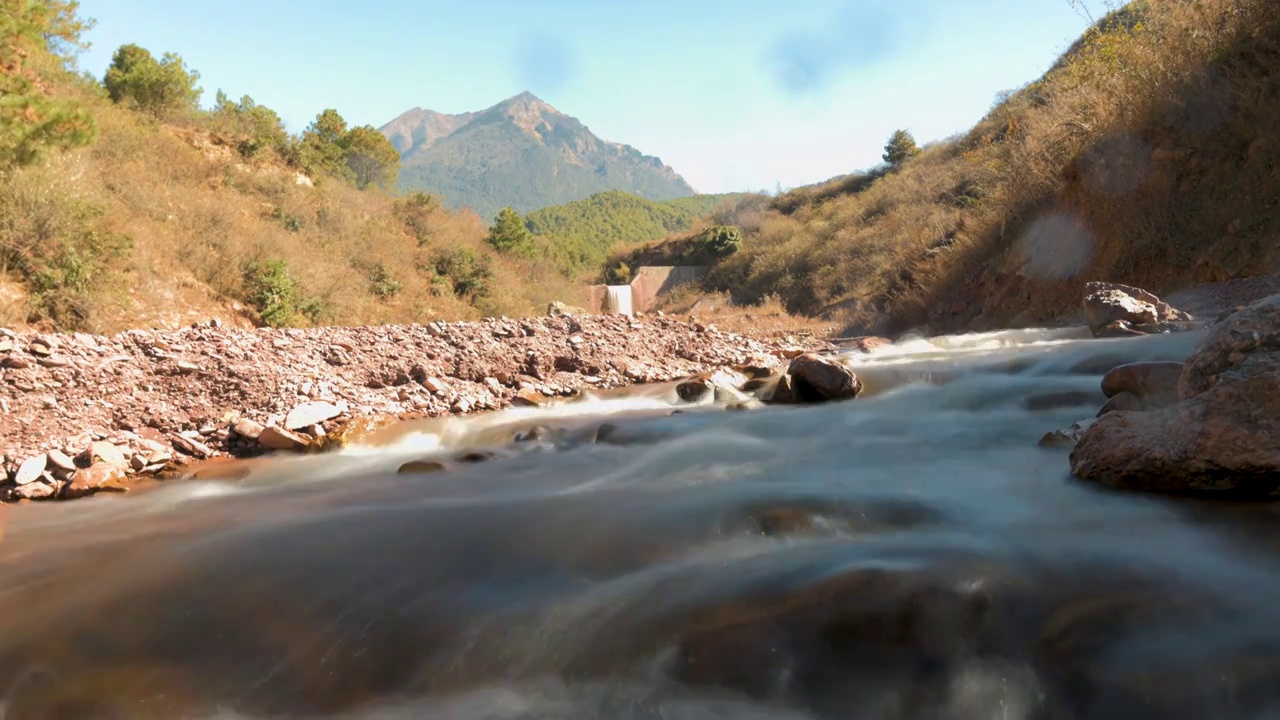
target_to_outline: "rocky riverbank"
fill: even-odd
[[[519,405],[536,405],[584,391],[675,380],[728,367],[773,368],[804,351],[832,348],[816,339],[762,341],[664,317],[597,316],[544,318],[405,326],[346,328],[237,330],[209,323],[171,332],[132,331],[113,336],[22,334],[0,330],[0,501],[73,498],[126,487],[133,477],[175,472],[198,460],[328,448],[362,429],[395,420],[465,414]]]

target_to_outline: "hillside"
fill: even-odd
[[[231,324],[291,325],[413,323],[537,312],[553,299],[575,304],[582,289],[541,264],[495,253],[484,243],[488,223],[469,213],[451,213],[421,195],[397,199],[371,185],[361,192],[353,177],[303,172],[309,138],[286,138],[276,118],[270,132],[276,147],[226,129],[225,116],[196,109],[191,99],[160,111],[112,101],[100,81],[85,78],[47,51],[38,24],[30,34],[3,37],[3,48],[25,51],[24,68],[13,62],[1,68],[0,79],[27,92],[37,108],[49,103],[54,121],[72,110],[80,135],[59,145],[84,146],[58,151],[60,131],[13,144],[26,119],[0,118],[0,279],[0,327],[111,332],[131,328],[170,328],[215,318]],[[256,119],[276,117],[250,100],[237,106]]]
[[[439,194],[450,208],[470,208],[485,218],[491,218],[505,206],[523,212],[579,200],[606,190],[621,190],[656,201],[695,195],[693,190],[673,169],[629,146],[601,140],[577,119],[564,114],[531,94],[524,93],[477,113],[446,115],[420,109],[411,110],[380,129],[395,144],[402,157],[399,188]]]
[[[1045,76],[1009,96],[967,134],[928,148],[896,169],[879,168],[784,194],[765,206],[748,205],[724,220],[744,230],[743,250],[717,264],[707,282],[708,290],[728,290],[740,301],[755,303],[775,293],[790,310],[838,319],[857,332],[889,333],[924,327],[936,332],[1058,322],[1076,313],[1084,281],[1109,280],[1142,286],[1161,294],[1192,285],[1280,271],[1280,118],[1280,7],[1270,0],[1151,0],[1131,4],[1083,36]]]
[[[548,259],[567,273],[572,274],[585,268],[596,268],[609,253],[619,246],[657,240],[669,234],[691,229],[700,220],[745,198],[746,194],[701,195],[658,202],[620,191],[607,191],[579,201],[534,211],[526,216],[526,224],[530,231],[543,238]]]

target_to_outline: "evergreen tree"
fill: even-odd
[[[532,254],[535,248],[532,234],[526,226],[525,222],[514,208],[507,207],[502,210],[496,218],[485,241],[493,248],[501,252],[525,255]]]
[[[351,129],[341,140],[340,144],[344,152],[344,161],[357,187],[363,190],[374,185],[385,188],[393,184],[398,176],[400,165],[400,154],[387,138],[370,125]]]
[[[146,49],[130,43],[119,48],[115,53],[103,81],[109,96],[114,102],[127,105],[160,118],[170,118],[195,113],[202,90],[196,85],[200,76],[196,71],[188,69],[180,56],[173,53],[165,53],[159,61]]]
[[[346,155],[343,144],[347,134],[347,123],[335,109],[327,109],[320,113],[302,134],[297,150],[297,161],[307,173],[313,176],[319,173],[324,173],[340,179],[351,180],[352,174],[345,161]]]
[[[9,0],[0,11],[0,169],[37,162],[47,151],[83,145],[92,141],[96,130],[90,115],[76,103],[52,97],[46,85],[32,68],[31,60],[39,54],[48,53],[64,57],[84,47],[79,36],[92,24],[77,17],[78,3],[70,0],[31,0],[15,2]]]
[[[906,161],[921,153],[913,137],[908,131],[900,129],[894,132],[885,147],[883,160],[891,166],[895,168],[901,167]]]

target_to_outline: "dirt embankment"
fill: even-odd
[[[113,336],[22,334],[0,331],[0,501],[74,497],[120,486],[132,476],[168,472],[195,460],[224,456],[247,457],[274,450],[301,450],[326,446],[352,427],[387,419],[442,416],[539,403],[588,388],[609,388],[674,379],[724,366],[769,363],[787,341],[761,341],[663,317],[566,317],[423,325],[248,331],[206,324],[175,331],[131,331]]]

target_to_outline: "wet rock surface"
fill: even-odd
[[[1147,368],[1124,367],[1113,370],[1103,388],[1116,391],[1111,400],[1145,403],[1155,398],[1177,403],[1150,412],[1105,412],[1081,439],[1070,457],[1074,475],[1116,487],[1173,493],[1201,493],[1259,497],[1273,496],[1280,485],[1280,352],[1280,295],[1262,300],[1220,323],[1187,361],[1178,379],[1178,393],[1171,391],[1173,366],[1149,364]]]
[[[559,316],[533,319],[494,319],[481,322],[347,328],[237,330],[206,323],[177,331],[131,331],[112,336],[0,333],[0,501],[91,494],[135,475],[175,471],[194,461],[222,457],[250,457],[272,451],[316,450],[344,441],[368,419],[435,417],[541,404],[582,391],[670,381],[735,366],[760,367],[782,351],[778,345],[664,317]],[[116,448],[122,457],[68,467],[50,451],[77,458],[96,442]],[[830,348],[824,342],[810,341],[800,352]],[[723,375],[706,375],[710,387],[728,382]],[[733,382],[747,379],[733,370]]]

